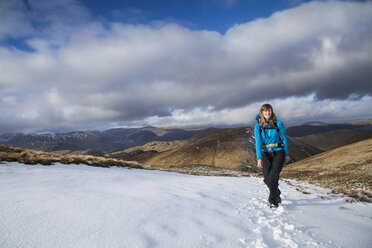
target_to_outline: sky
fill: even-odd
[[[190,128],[195,127],[228,127],[253,125],[260,106],[267,102],[273,106],[275,114],[288,126],[298,125],[310,121],[336,121],[372,119],[372,91],[372,1],[317,1],[283,0],[272,1],[244,0],[103,1],[77,0],[0,0],[0,133],[17,132],[87,130],[103,130],[108,128],[149,126]]]

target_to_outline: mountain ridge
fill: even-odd
[[[287,135],[291,136],[297,139],[297,140],[305,143],[324,151],[326,151],[352,143],[364,140],[372,137],[372,126],[369,119],[364,121],[353,122],[347,123],[334,123],[314,122],[306,123],[303,125],[290,127],[286,129]]]
[[[114,128],[103,131],[78,131],[63,133],[57,133],[45,132],[37,134],[10,134],[0,135],[0,143],[11,146],[56,153],[63,155],[67,154],[104,156],[139,162],[147,166],[162,167],[195,165],[212,166],[237,170],[243,170],[255,167],[255,152],[253,127],[190,129],[163,128],[147,126],[139,128]],[[306,124],[312,124],[286,128],[290,156],[293,162],[344,145],[372,137],[372,127],[367,121],[365,125],[346,123],[336,123],[312,122]]]
[[[255,173],[259,171],[256,166],[256,158],[254,132],[251,127],[242,127],[238,128],[229,128],[208,136],[196,139],[191,139],[182,141],[162,142],[151,142],[142,146],[134,147],[118,152],[104,155],[113,158],[139,162],[150,168],[167,169],[192,165],[215,166],[228,169],[240,171],[249,171]],[[321,152],[320,150],[298,141],[292,138],[288,137],[289,151],[292,161],[296,161]]]
[[[17,133],[0,135],[0,143],[7,145],[23,148],[52,152],[60,151],[69,153],[81,151],[90,153],[90,151],[101,154],[118,151],[135,146],[142,145],[154,140],[161,141],[183,140],[188,139],[195,135],[203,136],[205,132],[212,133],[220,131],[220,129],[213,128],[201,130],[166,129],[151,127],[147,127],[143,128],[131,128],[127,129],[121,128],[110,129],[103,131],[78,131],[63,133],[29,134]]]

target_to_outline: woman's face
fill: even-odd
[[[265,119],[268,120],[272,117],[272,109],[270,108],[266,110],[262,110],[264,111],[262,112]]]

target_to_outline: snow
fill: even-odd
[[[176,247],[372,247],[372,203],[347,203],[343,197],[327,195],[323,189],[290,181],[297,186],[280,181],[283,203],[278,209],[269,209],[266,200],[268,192],[261,178],[225,177],[203,177],[156,171],[119,168],[101,168],[82,165],[67,165],[57,164],[50,166],[37,165],[33,166],[7,162],[0,165],[0,247]],[[303,194],[295,188],[304,188],[312,194]]]
[[[248,127],[246,130],[246,134],[248,134],[248,143],[253,146],[255,147],[255,139],[254,132],[251,127]]]

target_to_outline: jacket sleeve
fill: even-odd
[[[283,124],[279,119],[277,122],[277,123],[280,133],[282,137],[284,146],[285,156],[289,156],[288,145],[286,134],[285,128]]]
[[[258,123],[255,126],[254,132],[255,134],[255,138],[256,150],[257,160],[262,159],[262,141],[260,131],[260,127]]]

